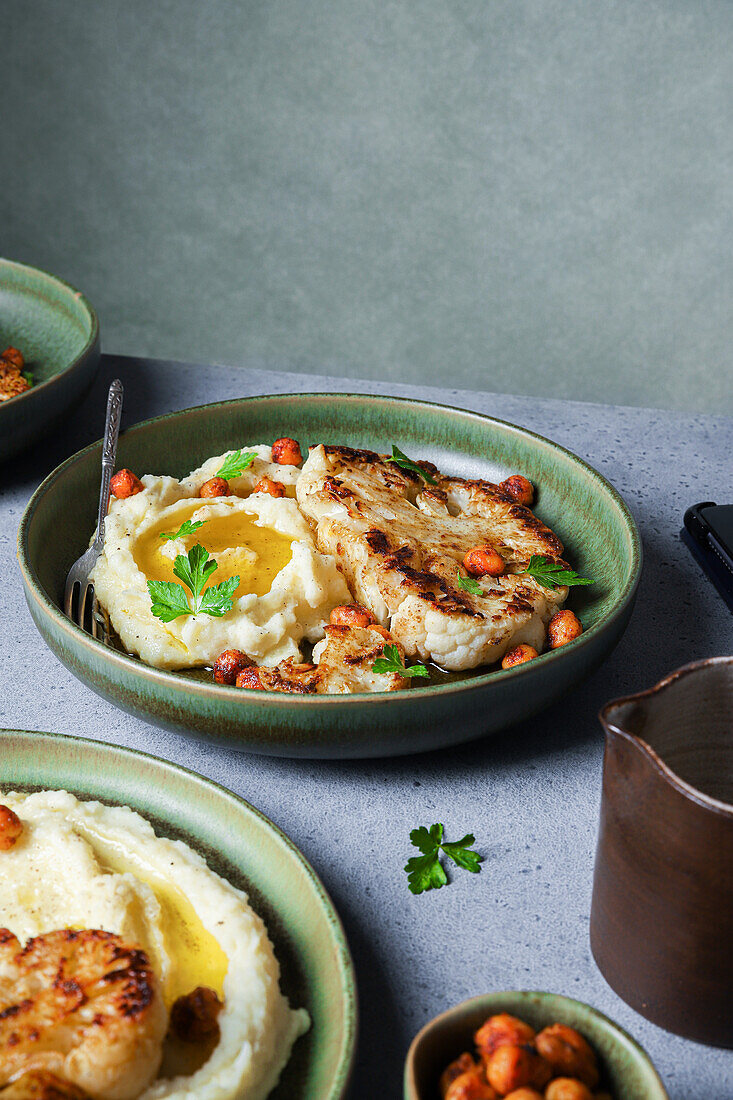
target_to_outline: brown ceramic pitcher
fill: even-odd
[[[733,1047],[733,657],[711,659],[683,667],[646,692],[609,703],[599,715],[606,734],[600,828],[596,856],[590,930],[592,954],[611,987],[632,1007],[656,1024],[691,1039],[717,1046]]]

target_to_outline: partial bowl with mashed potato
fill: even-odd
[[[21,825],[0,848],[0,1024],[0,1090],[29,1073],[49,1073],[96,1100],[260,1100],[299,1096],[309,1100],[340,1100],[346,1087],[355,1043],[355,997],[352,965],[338,917],[312,869],[287,839],[246,803],[214,784],[163,761],[109,745],[55,735],[6,732],[0,768],[0,842],[6,838],[8,815]],[[64,978],[48,985],[43,967]]]

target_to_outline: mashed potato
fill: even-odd
[[[309,1017],[304,1010],[292,1011],[279,989],[279,967],[264,924],[248,905],[247,897],[210,870],[203,859],[183,843],[157,837],[149,823],[129,808],[82,802],[65,791],[47,791],[30,795],[4,794],[1,800],[21,818],[25,829],[17,845],[0,857],[0,923],[22,940],[61,928],[94,928],[116,933],[145,948],[160,980],[166,1007],[198,986],[212,987],[225,1002],[219,1018],[220,1040],[207,1060],[191,1074],[182,1075],[170,1050],[165,1053],[160,1077],[142,1095],[140,1100],[263,1100],[274,1087],[295,1040],[309,1028]]]
[[[106,610],[126,649],[154,667],[171,669],[211,665],[223,649],[240,648],[259,664],[274,664],[286,658],[302,659],[300,641],[316,642],[322,638],[331,608],[352,598],[332,556],[318,552],[308,524],[294,499],[294,487],[300,472],[298,467],[271,463],[271,447],[260,445],[247,448],[258,456],[250,468],[229,482],[232,496],[200,499],[198,489],[221,468],[225,455],[213,457],[181,481],[167,476],[143,475],[144,491],[122,500],[113,499],[105,523],[105,547],[92,574],[98,600]],[[181,583],[172,570],[177,555],[187,553],[197,542],[206,548],[219,566],[208,582],[212,586],[235,575],[241,576],[232,609],[219,618],[204,614],[182,616],[167,624],[152,614],[147,580]],[[281,482],[292,495],[277,498],[252,490],[263,474]],[[177,532],[185,521],[203,524],[193,532],[170,541],[160,535]]]

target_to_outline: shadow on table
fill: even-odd
[[[374,1100],[375,1096],[401,1095],[401,1084],[392,1091],[394,1085],[401,1083],[405,1050],[412,1037],[401,1018],[391,993],[389,975],[385,969],[385,961],[375,944],[373,933],[362,925],[363,916],[353,904],[353,895],[332,890],[332,895],[343,923],[357,974],[359,1013],[359,1027],[357,1051],[348,1096],[350,1100]]]

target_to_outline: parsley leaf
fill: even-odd
[[[444,828],[442,824],[435,824],[429,828],[421,826],[411,831],[410,836],[411,843],[416,847],[424,854],[433,853],[442,840]]]
[[[170,622],[182,615],[192,614],[187,594],[182,586],[171,582],[147,581],[147,585],[151,600],[151,610],[153,615],[166,623]]]
[[[417,857],[410,857],[404,869],[408,874],[408,887],[412,893],[419,894],[428,890],[440,888],[448,883],[448,878],[438,858],[437,849],[433,852]]]
[[[168,532],[160,533],[158,537],[170,541],[184,537],[196,531],[208,521],[206,520],[193,522],[189,519],[184,521],[176,532]]]
[[[412,893],[419,894],[428,890],[440,888],[448,883],[448,879],[440,860],[440,850],[458,866],[472,873],[479,873],[483,856],[469,848],[476,842],[473,834],[466,834],[460,841],[450,842],[443,842],[444,826],[438,822],[429,828],[421,826],[411,831],[409,840],[423,854],[409,858],[404,868],[408,875],[408,887]]]
[[[392,457],[388,460],[393,462],[402,468],[408,470],[415,472],[429,484],[436,485],[437,481],[426,471],[418,464],[409,459],[400,449],[393,445],[392,448]]]
[[[240,476],[254,461],[257,456],[254,452],[249,452],[245,453],[240,449],[229,454],[215,476],[228,480]]]
[[[200,611],[215,617],[220,617],[233,607],[233,596],[240,584],[240,576],[236,575],[215,586],[208,587],[203,593],[200,603]]]
[[[175,560],[174,567],[174,573],[191,591],[195,598],[199,596],[207,580],[218,567],[217,562],[209,557],[208,551],[201,544],[196,544],[189,550],[188,555],[178,555]]]
[[[464,576],[458,572],[458,587],[474,595],[484,595],[484,591],[480,584],[477,581],[470,577]]]
[[[533,577],[542,586],[551,589],[560,586],[576,586],[594,584],[593,580],[583,578],[573,571],[541,555],[532,555],[526,570],[527,574]]]
[[[208,579],[218,568],[217,562],[209,557],[208,551],[199,544],[195,544],[186,555],[177,555],[174,565],[174,574],[182,580],[193,596],[193,607],[183,586],[170,582],[147,581],[151,602],[151,613],[164,622],[170,622],[182,615],[205,613],[219,618],[233,607],[233,594],[241,581],[238,575],[203,591]]]
[[[396,645],[385,645],[382,657],[376,659],[372,666],[372,670],[377,673],[387,673],[396,672],[407,677],[429,677],[428,669],[424,665],[417,663],[411,666],[404,666],[399,650]]]
[[[20,373],[25,380],[31,388],[34,384],[34,376],[33,372],[27,370]]]
[[[475,835],[468,833],[461,840],[442,844],[443,851],[460,867],[474,873],[479,873],[482,857],[470,848],[475,842]]]

